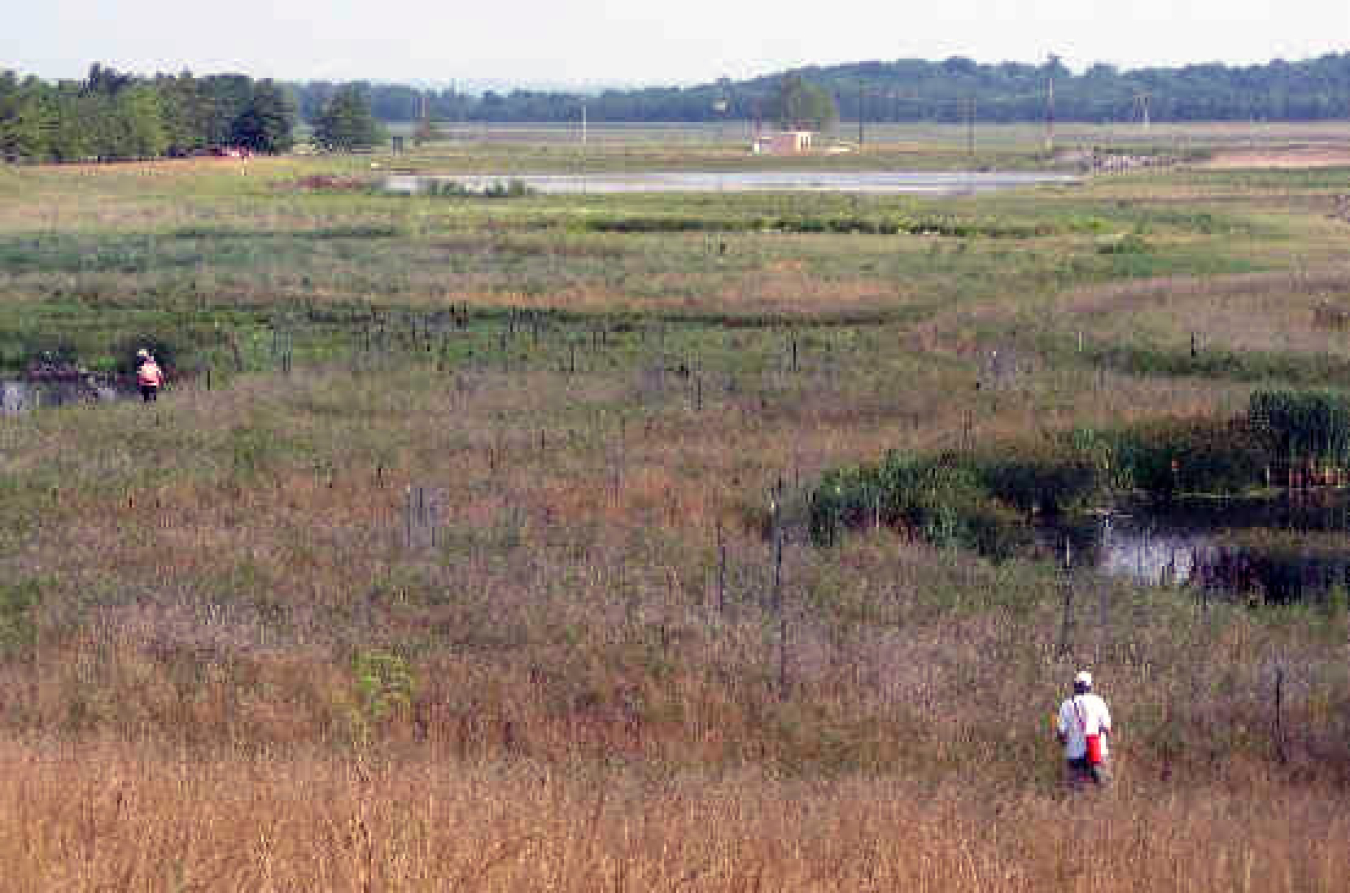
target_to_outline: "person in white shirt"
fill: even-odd
[[[1104,700],[1092,691],[1092,675],[1086,670],[1077,673],[1074,679],[1073,696],[1063,702],[1058,713],[1056,727],[1058,740],[1064,747],[1068,785],[1075,790],[1080,790],[1089,782],[1100,787],[1106,787],[1111,781],[1108,742],[1112,727],[1110,713]]]

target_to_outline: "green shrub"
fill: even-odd
[[[488,185],[483,191],[482,196],[489,198],[518,198],[532,195],[536,192],[522,180],[513,178],[506,182],[496,181]]]
[[[1151,249],[1148,243],[1141,234],[1131,232],[1126,234],[1103,238],[1098,241],[1097,252],[1103,255],[1136,255],[1148,253]]]
[[[1077,505],[1100,490],[1103,483],[1103,468],[1097,457],[1075,445],[1071,440],[1056,440],[1035,444],[998,444],[984,450],[974,459],[982,485],[994,497],[1024,512],[1039,512],[1049,515],[1056,515]]]
[[[1261,483],[1271,457],[1264,437],[1244,419],[1195,418],[1163,419],[1107,434],[1113,483],[1120,488],[1140,490],[1158,497],[1169,498],[1179,492],[1222,494],[1239,493]]]
[[[372,722],[379,722],[396,711],[405,710],[410,707],[415,687],[413,673],[406,659],[396,654],[378,650],[361,650],[353,656],[353,670],[359,702],[365,718]]]
[[[1341,394],[1323,391],[1263,391],[1252,394],[1249,402],[1248,419],[1253,432],[1265,439],[1276,461],[1299,461],[1316,458],[1344,464],[1350,449],[1350,399]]]
[[[908,528],[933,543],[973,548],[993,557],[1003,557],[1031,540],[1027,516],[1034,513],[1053,516],[1069,512],[1110,490],[1141,491],[1156,498],[1169,499],[1179,492],[1236,495],[1261,483],[1271,459],[1268,436],[1246,419],[1196,418],[1159,420],[1125,429],[1079,429],[1038,441],[1004,441],[973,451],[922,457],[891,451],[878,465],[862,465],[827,471],[811,495],[808,513],[811,536],[818,544],[832,543],[840,530],[877,523]]]
[[[967,547],[992,556],[1006,556],[1024,539],[1016,515],[995,500],[981,479],[978,467],[965,456],[954,454],[924,459],[892,450],[878,466],[864,465],[828,472],[812,494],[809,509],[809,528],[814,541],[821,545],[833,542],[841,528],[865,526],[873,520],[890,527],[903,526],[935,545]]]
[[[71,339],[61,336],[54,336],[25,334],[20,337],[14,365],[20,368],[26,368],[45,365],[63,367],[76,365],[78,357],[78,348]]]
[[[11,583],[0,584],[0,659],[7,659],[32,652],[37,640],[37,625],[34,613],[41,601],[41,586],[37,580],[29,579]]]

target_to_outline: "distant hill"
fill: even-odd
[[[1018,63],[983,64],[959,57],[936,62],[911,59],[795,69],[795,73],[833,93],[842,118],[857,121],[860,108],[867,121],[963,121],[973,99],[979,120],[998,122],[1036,121],[1044,119],[1052,80],[1056,119],[1087,122],[1137,120],[1146,114],[1158,121],[1227,120],[1321,120],[1350,118],[1350,52],[1290,63],[1279,59],[1263,65],[1231,66],[1218,63],[1126,70],[1100,63],[1077,75],[1055,59],[1041,66]],[[422,90],[412,86],[368,85],[374,115],[387,122],[412,120],[420,115],[424,98],[431,118],[440,121],[556,122],[580,120],[582,102],[592,122],[708,122],[724,119],[754,119],[766,106],[784,72],[741,81],[724,80],[696,86],[605,90],[595,93],[519,89],[471,94],[450,89]],[[314,82],[292,85],[303,118],[310,118],[338,85]]]

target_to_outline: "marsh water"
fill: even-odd
[[[1087,564],[1110,576],[1125,576],[1147,585],[1173,585],[1220,593],[1256,593],[1273,602],[1289,602],[1320,598],[1336,587],[1350,589],[1350,497],[1338,490],[1303,492],[1295,491],[1268,497],[1178,500],[1167,504],[1127,503],[1065,523],[1043,526],[1037,530],[1036,547],[1040,553],[1077,566]]]
[[[631,173],[486,175],[458,176],[395,174],[385,178],[384,187],[387,192],[413,194],[425,191],[432,184],[455,184],[468,191],[481,192],[515,181],[536,192],[547,194],[582,194],[713,192],[830,192],[881,194],[917,194],[948,195],[1002,190],[1037,185],[1078,183],[1081,178],[1068,174],[1029,172],[850,172],[821,171],[756,171],[748,172],[655,172]]]

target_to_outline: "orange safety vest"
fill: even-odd
[[[140,366],[137,373],[138,384],[142,386],[147,386],[158,387],[162,385],[163,377],[162,373],[157,364],[152,361],[148,361]]]

